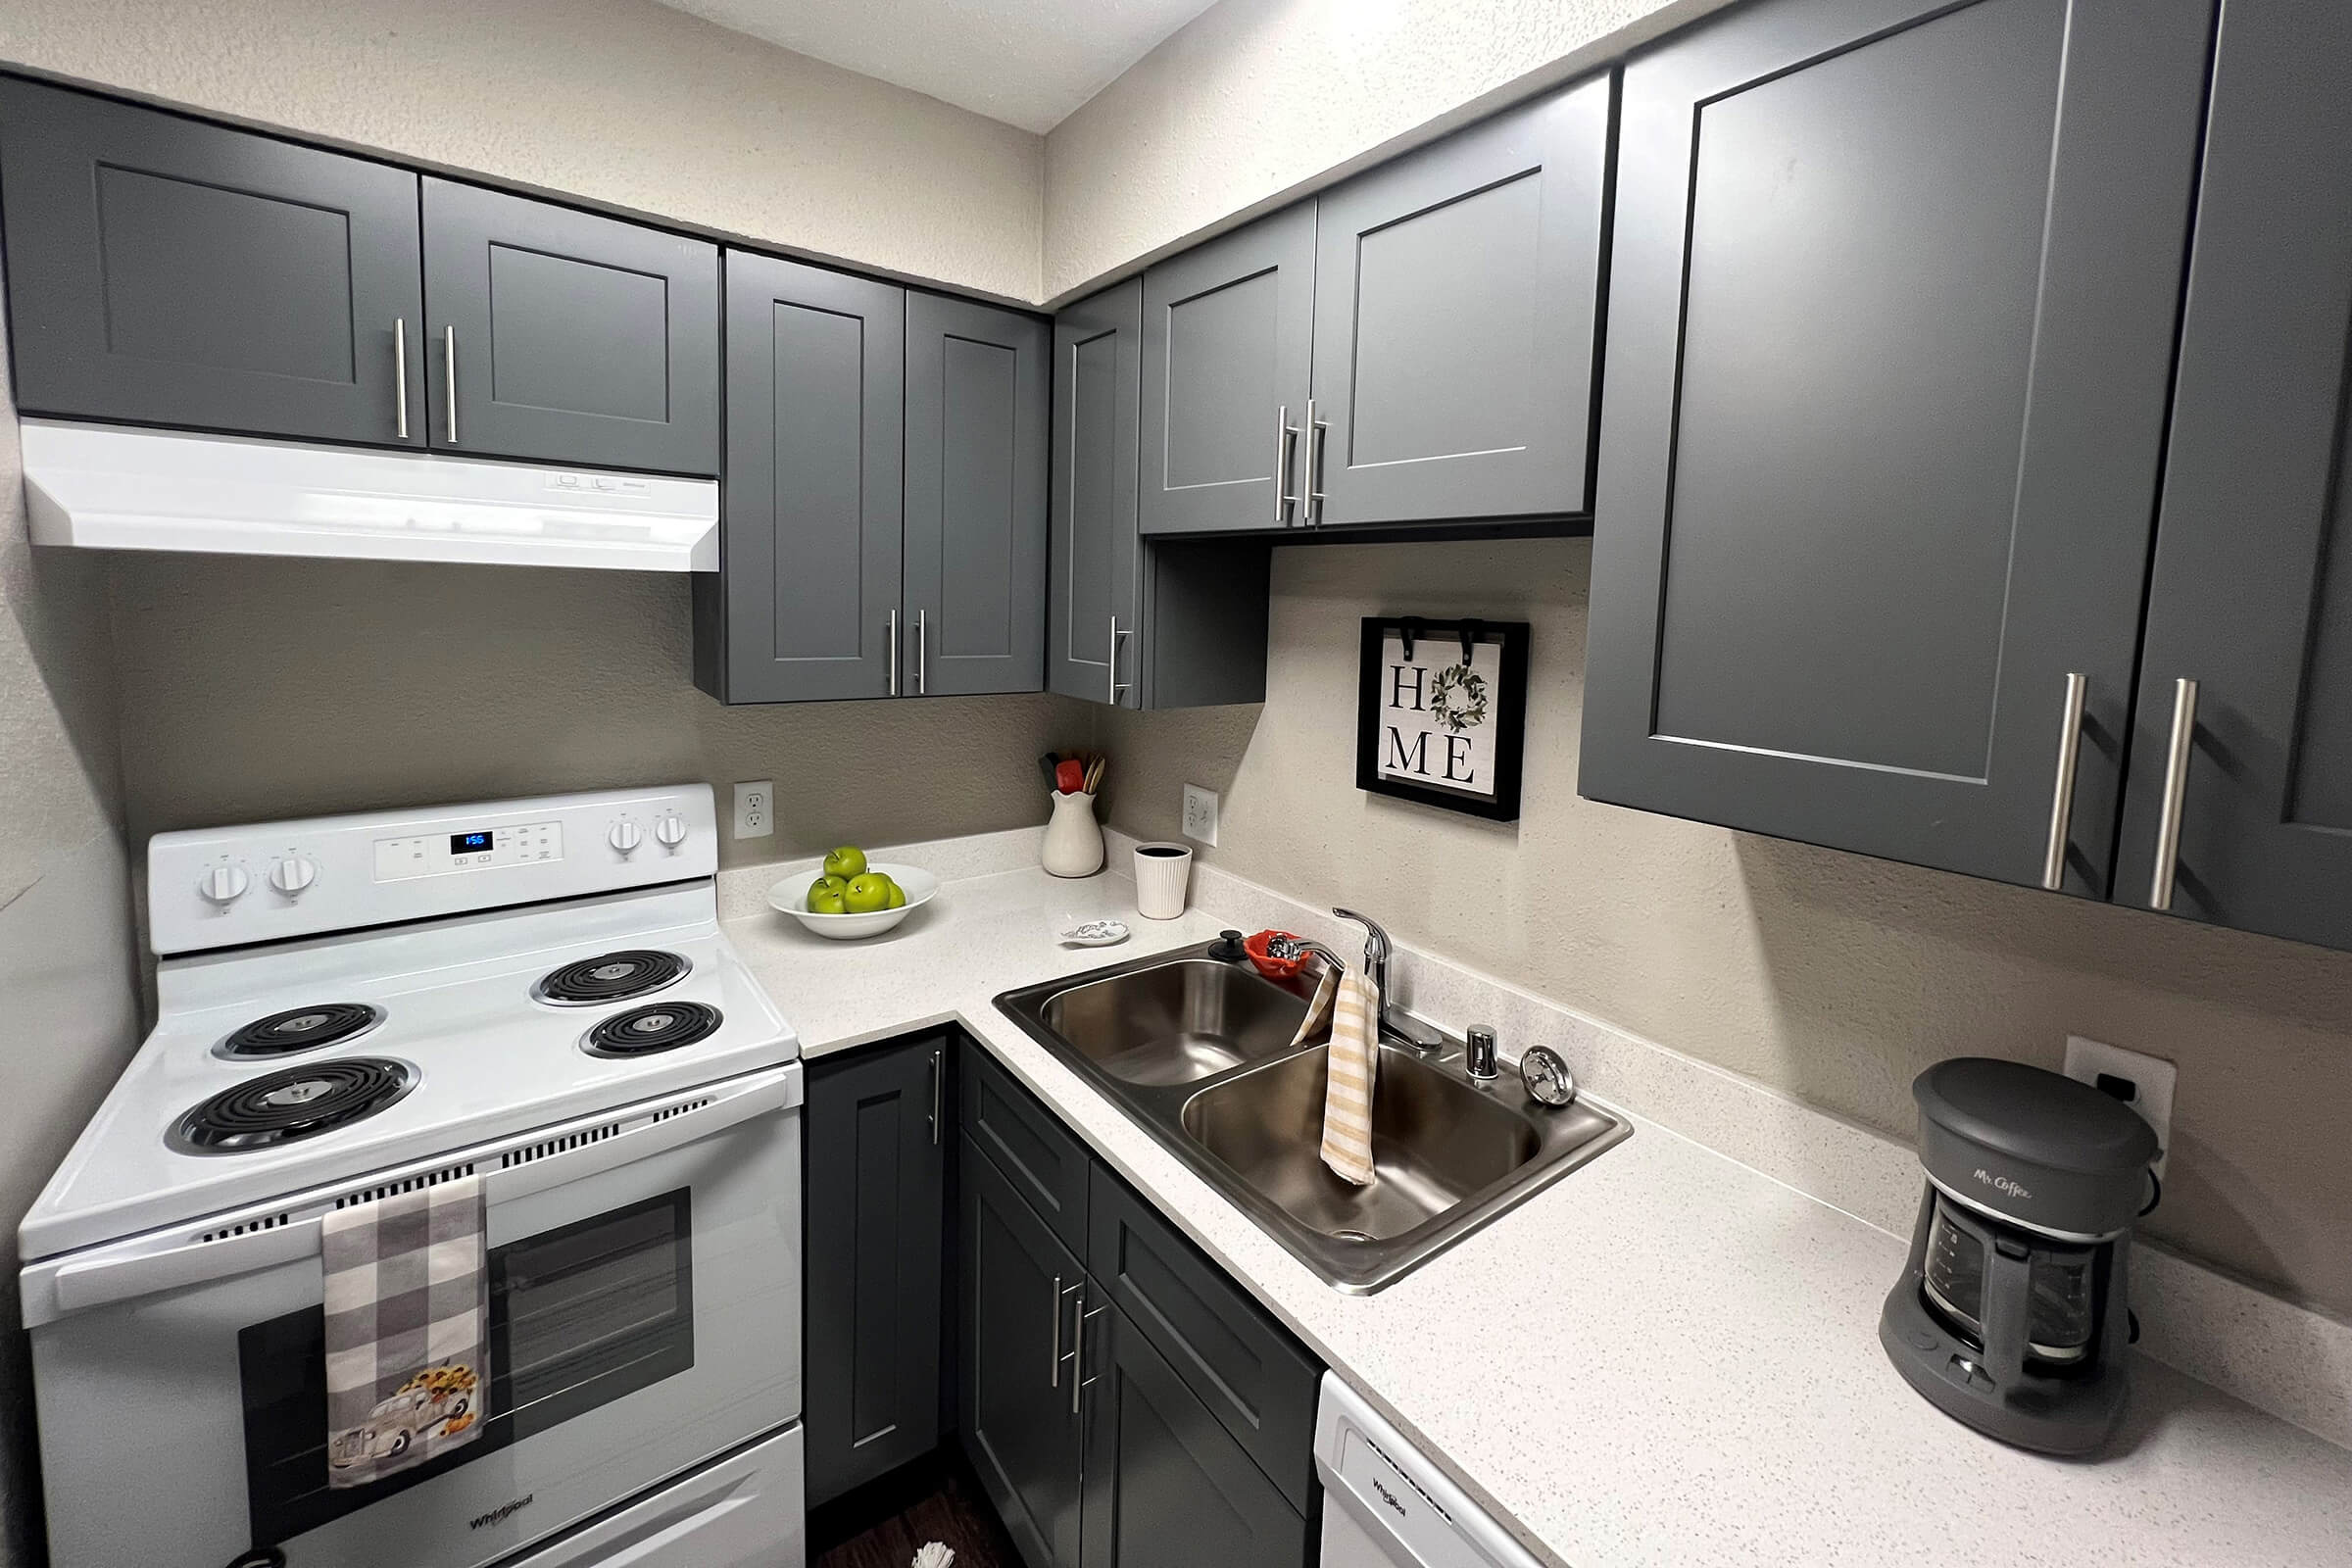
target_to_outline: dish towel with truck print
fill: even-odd
[[[1359,1187],[1374,1179],[1371,1111],[1377,1065],[1377,1022],[1380,1006],[1378,992],[1364,970],[1350,965],[1339,978],[1328,1052],[1328,1078],[1321,1150],[1322,1161],[1341,1178]]]
[[[480,1178],[468,1174],[334,1210],[322,1220],[328,1480],[331,1489],[356,1488],[413,1467],[479,1437],[488,1386],[485,1203]]]

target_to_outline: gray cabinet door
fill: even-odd
[[[808,1082],[806,1219],[807,1493],[812,1506],[932,1451],[940,1438],[947,1141],[954,1136],[946,1084],[948,1040],[934,1037],[811,1063]]]
[[[2063,885],[2106,896],[2200,122],[2211,0],[1767,0],[1695,28],[1625,69],[1580,789],[1590,798],[2015,882],[2040,884],[2051,834],[2070,673],[2088,678]]]
[[[416,175],[398,169],[15,78],[0,78],[0,184],[5,188],[6,262],[17,404],[28,413],[337,441],[424,444],[424,363]]]
[[[1082,1267],[977,1146],[966,1139],[961,1146],[960,1335],[962,1443],[986,1491],[1029,1568],[1078,1568],[1080,1557],[1082,1430],[1076,1387],[1080,1369],[1073,1358],[1085,1289]]]
[[[910,291],[906,302],[905,621],[910,629],[903,695],[934,696],[1043,691],[1045,680],[1045,608],[1049,522],[1050,325],[1039,318],[962,300]]]
[[[1311,1558],[1307,1523],[1120,1308],[1106,1305],[1087,1312],[1088,1363],[1083,1568],[1304,1568]]]
[[[1587,514],[1612,78],[1605,74],[1492,119],[1325,193],[1317,210],[1312,455],[1302,473],[1309,522],[1330,525]]]
[[[2230,0],[2222,24],[2147,622],[2115,901],[2151,906],[2179,681],[2198,682],[2182,791],[2173,913],[2341,948],[2352,948],[2352,96],[2345,92],[2342,64],[2352,57],[2352,11],[2291,0]]]
[[[720,456],[718,252],[710,243],[491,190],[427,177],[422,182],[426,303],[429,310],[431,442],[454,452],[702,475],[716,474]]]
[[[1307,201],[1152,267],[1144,280],[1141,528],[1145,535],[1272,529],[1297,523],[1298,432],[1305,419],[1314,318],[1315,204]]]
[[[900,584],[904,291],[891,285],[737,250],[727,256],[727,461],[722,496],[722,569],[715,583],[698,583],[699,678],[708,690],[735,703],[885,697],[891,695]]]
[[[1137,277],[1060,311],[1054,326],[1052,528],[1049,571],[1047,671],[1049,689],[1064,696],[1133,707],[1136,700],[1136,568],[1139,552],[1137,509],[1143,284]],[[1124,636],[1113,643],[1113,623]]]

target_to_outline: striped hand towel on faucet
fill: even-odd
[[[1366,972],[1351,965],[1340,976],[1328,1052],[1328,1077],[1321,1154],[1326,1165],[1344,1180],[1360,1187],[1374,1177],[1371,1113],[1377,1066],[1377,1022],[1380,1010],[1379,995]]]

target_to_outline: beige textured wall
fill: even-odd
[[[735,780],[775,779],[777,833],[770,839],[721,842],[726,863],[784,858],[846,841],[884,843],[1042,823],[1047,812],[1035,756],[1082,740],[1089,720],[1080,706],[1046,695],[725,708],[691,687],[687,578],[629,572],[124,554],[113,558],[114,624],[122,697],[122,762],[130,842],[167,829],[309,813],[703,779],[718,788],[723,821]]]
[[[173,103],[738,234],[779,246],[1025,302],[1038,298],[1043,152],[1038,136],[714,26],[644,0],[11,0],[0,6],[0,60]]]
[[[1943,1056],[1986,1053],[2058,1066],[2070,1032],[2174,1058],[2180,1073],[2168,1190],[2151,1231],[2277,1292],[2352,1318],[2352,956],[1589,803],[1575,795],[1591,549],[1585,540],[1287,548],[1275,554],[1268,702],[1260,708],[1104,716],[1099,737],[1114,757],[1110,820],[1143,836],[1175,836],[1183,781],[1224,790],[1221,847],[1204,858],[1301,899],[1367,909],[1400,937],[1858,1120],[1908,1137],[1914,1125],[1911,1077]],[[1360,793],[1351,786],[1358,624],[1363,614],[1407,612],[1527,619],[1534,624],[1523,820],[1503,826]]]
[[[138,1034],[124,850],[118,815],[119,773],[102,562],[31,550],[26,538],[15,417],[0,351],[0,1261],[13,1282],[16,1225],[127,1056]],[[13,1283],[0,1290],[0,1565],[29,1567],[43,1559],[38,1543],[28,1372]]]
[[[1727,0],[1223,0],[1158,46],[1048,135],[1043,297],[1057,301],[1243,213],[1255,213],[1547,84],[1566,80]]]

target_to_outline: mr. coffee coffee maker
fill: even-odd
[[[2129,1236],[2132,1221],[2151,1206],[2158,1141],[2148,1122],[2102,1089],[2026,1064],[1986,1058],[1955,1058],[1927,1069],[1912,1086],[1920,1110],[1920,1158],[1928,1179],[1905,1272],[1885,1302],[1879,1337],[1894,1365],[1916,1391],[1948,1414],[2000,1440],[2031,1449],[2061,1454],[2084,1453],[2103,1444],[2121,1415],[2127,1383]]]

